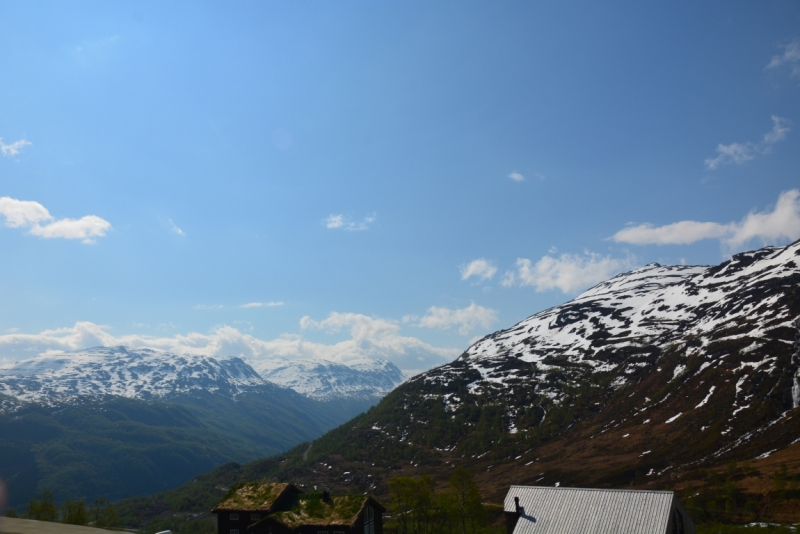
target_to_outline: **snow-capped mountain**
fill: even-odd
[[[223,393],[230,396],[268,383],[248,365],[239,358],[231,357],[216,358],[194,355],[180,355],[156,350],[119,347],[97,347],[80,351],[54,354],[43,354],[33,358],[0,366],[0,393],[22,401],[50,404],[82,396],[97,396],[108,395],[139,399],[165,398],[198,390]]]
[[[91,499],[101,494],[114,499],[127,495],[147,494],[173,487],[201,473],[228,462],[247,462],[276,454],[313,439],[352,418],[354,407],[340,403],[323,403],[263,379],[252,367],[236,357],[209,357],[121,347],[101,347],[67,353],[47,354],[0,366],[0,477],[5,481],[13,505],[22,505],[42,487],[51,489],[59,500],[81,494]],[[39,450],[59,451],[55,454],[38,454]]]
[[[663,487],[669,485],[695,495],[701,468],[718,468],[737,461],[755,462],[778,455],[800,465],[800,408],[800,316],[800,241],[784,247],[770,247],[739,254],[716,266],[664,266],[653,264],[619,275],[588,290],[569,302],[540,312],[478,341],[456,360],[411,378],[375,409],[320,439],[315,449],[334,456],[347,473],[364,473],[362,492],[392,476],[448,473],[442,466],[467,464],[487,492],[500,498],[510,484]],[[324,485],[343,492],[345,477],[331,470],[304,471],[307,483]],[[777,468],[767,462],[751,473],[753,493],[763,492]]]
[[[603,382],[603,396],[608,400],[614,393],[653,377],[663,387],[696,379],[702,386],[682,387],[681,397],[697,398],[697,409],[717,401],[726,405],[724,436],[733,436],[735,426],[744,434],[749,410],[764,415],[764,402],[757,402],[754,390],[768,383],[777,386],[776,371],[786,371],[790,365],[787,385],[782,386],[784,404],[773,406],[765,425],[772,424],[786,408],[797,406],[800,389],[796,386],[794,404],[791,391],[800,362],[790,357],[798,330],[798,302],[796,294],[800,285],[800,241],[782,248],[770,247],[737,255],[718,266],[664,266],[653,264],[617,276],[594,287],[567,303],[542,311],[505,330],[498,331],[476,342],[457,361],[411,379],[444,389],[467,378],[469,393],[483,392],[509,404],[508,425],[513,429],[546,417],[547,410],[575,401],[575,390]],[[518,395],[523,384],[529,395],[540,398],[538,412],[519,402]],[[463,400],[456,393],[442,396],[449,411],[457,411]],[[656,402],[644,395],[634,413],[644,412]],[[680,406],[673,415],[681,415],[691,408]],[[719,445],[721,451],[734,444]],[[727,377],[719,384],[723,370]]]
[[[535,368],[540,375],[562,367],[563,361],[594,373],[615,373],[611,388],[618,389],[634,381],[637,370],[656,367],[656,360],[642,356],[620,358],[621,354],[636,352],[637,347],[654,346],[682,348],[686,359],[695,356],[702,358],[701,369],[720,364],[706,355],[709,343],[747,339],[751,341],[742,352],[751,355],[743,368],[746,373],[771,373],[776,359],[765,354],[761,360],[754,360],[767,340],[782,330],[793,333],[796,316],[790,309],[787,288],[798,285],[800,242],[784,248],[767,247],[753,252],[738,254],[720,266],[664,266],[653,264],[617,276],[592,288],[568,303],[540,312],[508,329],[496,332],[476,342],[460,359],[480,373],[481,379],[473,383],[472,387],[530,375],[529,366]],[[562,387],[545,381],[537,384],[537,391],[558,402],[563,395]],[[508,360],[519,362],[521,374],[508,370]],[[792,333],[784,342],[790,346],[795,339]],[[698,344],[687,343],[687,338],[698,339]]]
[[[270,359],[249,361],[265,380],[291,389],[308,397],[322,401],[328,401],[336,399],[370,400],[374,401],[384,396],[402,382],[405,378],[401,370],[387,360],[364,359],[346,364],[323,360],[302,360]]]

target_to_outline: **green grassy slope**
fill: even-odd
[[[246,462],[283,451],[298,443],[315,438],[347,418],[350,414],[282,388],[265,388],[233,399],[207,393],[176,398],[167,403],[118,398],[94,400],[52,408],[30,404],[11,414],[0,415],[0,476],[9,488],[9,506],[19,507],[40,491],[47,489],[53,492],[57,500],[102,497],[116,499],[152,493],[176,486],[195,476],[228,462]]]

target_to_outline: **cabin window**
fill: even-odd
[[[236,521],[239,519],[239,515],[237,514],[231,513],[229,519],[232,521]]]
[[[343,531],[334,531],[333,534],[345,534],[345,532]]]
[[[230,534],[239,534],[239,530],[237,529],[231,529],[230,532]]]
[[[364,522],[364,534],[375,534],[375,518],[374,509],[370,506],[365,507]]]
[[[256,521],[260,519],[260,514],[251,514],[250,519],[252,521]]]
[[[317,531],[317,534],[328,534],[328,531]]]

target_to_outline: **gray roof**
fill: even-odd
[[[575,534],[579,533],[616,534],[643,534],[666,533],[675,495],[670,491],[649,491],[544,487],[512,486],[505,499],[504,508],[507,512],[515,511],[514,497],[518,497],[523,510],[513,534]]]

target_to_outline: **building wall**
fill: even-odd
[[[680,534],[678,527],[675,523],[675,511],[679,512],[682,516],[683,532],[682,534],[696,534],[696,528],[694,523],[688,513],[675,496],[672,512],[671,511],[669,524],[665,534],[673,534],[674,531]]]

